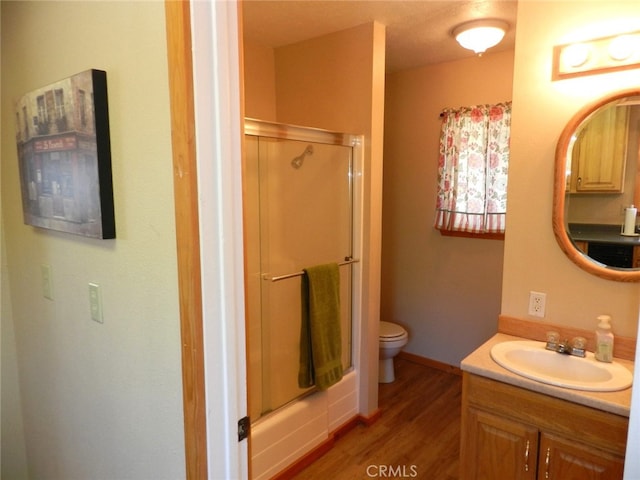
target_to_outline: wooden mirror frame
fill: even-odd
[[[585,119],[602,106],[621,98],[640,95],[640,90],[634,89],[616,93],[584,107],[573,116],[564,129],[557,143],[555,158],[554,190],[552,220],[554,234],[560,247],[571,261],[587,272],[609,280],[625,282],[640,282],[640,269],[624,269],[602,266],[577,249],[568,235],[564,219],[566,186],[566,160],[572,135]]]

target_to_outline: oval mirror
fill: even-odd
[[[561,134],[556,150],[553,213],[553,230],[560,247],[571,260],[587,272],[612,280],[633,282],[640,281],[640,236],[637,226],[637,207],[640,202],[639,138],[640,134],[640,90],[630,90],[610,96],[580,110],[569,122]]]

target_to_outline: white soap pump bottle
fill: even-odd
[[[596,331],[596,341],[595,356],[596,360],[603,362],[612,362],[613,358],[614,336],[612,332],[610,322],[612,318],[608,315],[601,315],[597,317],[598,323]]]

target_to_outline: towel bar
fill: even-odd
[[[304,271],[297,272],[283,275],[275,276],[269,276],[269,274],[263,274],[262,277],[265,280],[269,280],[273,282],[304,275]],[[354,259],[350,257],[345,257],[344,261],[338,263],[338,266],[342,266],[351,264],[359,262],[359,259]]]

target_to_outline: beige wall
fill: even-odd
[[[612,314],[614,333],[635,337],[637,333],[639,288],[637,284],[626,284],[601,279],[583,272],[563,255],[553,235],[551,222],[554,151],[558,137],[568,120],[584,105],[613,92],[638,86],[638,69],[551,82],[552,49],[554,45],[614,34],[623,31],[637,30],[640,13],[640,4],[632,1],[580,2],[580,8],[573,2],[519,2],[513,97],[513,114],[509,184],[508,213],[501,312],[508,315],[527,319],[528,294],[532,290],[547,293],[546,322],[592,329],[598,314],[607,313]]]
[[[179,321],[164,7],[162,2],[2,2],[1,72],[2,98],[2,210],[8,277],[3,269],[3,343],[8,324],[15,332],[15,357],[5,364],[5,353],[12,354],[3,347],[3,381],[6,365],[17,364],[30,478],[48,479],[77,478],[182,478],[185,472],[183,430]],[[90,68],[107,70],[117,240],[102,241],[23,226],[11,100],[29,91]],[[103,325],[90,320],[88,282],[101,285],[104,316]],[[42,297],[40,264],[52,265],[54,301]],[[2,390],[2,427],[5,434],[5,421],[20,411],[5,409],[8,392]],[[3,469],[3,478],[17,478]],[[4,310],[6,300],[10,301],[12,309]],[[3,445],[11,441],[3,436]]]
[[[276,121],[276,105],[275,68],[274,49],[264,46],[245,38],[243,42],[243,55],[245,108],[245,117],[269,121]]]
[[[441,123],[439,115],[443,108],[509,101],[512,94],[513,50],[393,73],[387,76],[385,124],[385,146],[383,230],[382,319],[404,325],[409,331],[410,339],[405,351],[454,365],[496,331],[502,285],[503,241],[444,237],[434,227],[438,154]]]
[[[9,478],[13,480],[28,480],[28,467],[26,453],[25,436],[17,364],[16,345],[10,294],[6,243],[4,237],[3,216],[0,208],[0,337],[0,438],[0,478]],[[0,197],[0,207],[3,203]]]

